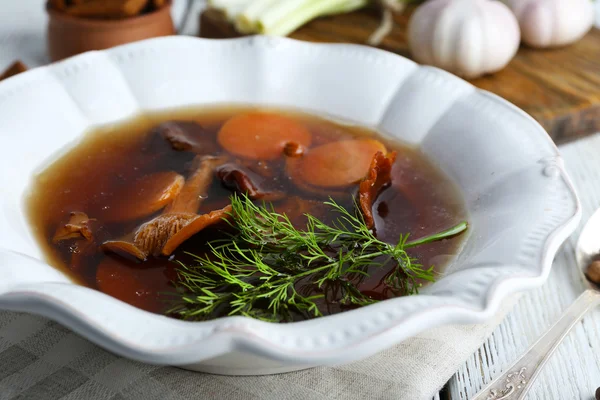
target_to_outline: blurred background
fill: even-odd
[[[0,17],[3,21],[0,25],[0,70],[3,70],[18,57],[26,65],[32,67],[46,64],[50,62],[46,47],[46,28],[48,16],[45,10],[46,0],[1,0],[0,5]],[[179,33],[189,35],[198,35],[199,25],[198,14],[205,8],[206,0],[173,0],[172,15],[175,26]]]

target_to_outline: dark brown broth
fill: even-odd
[[[119,278],[137,282],[130,291],[111,294],[129,303],[152,312],[164,313],[168,306],[161,294],[173,290],[172,282],[176,277],[177,264],[168,260],[190,261],[185,252],[203,254],[206,241],[221,236],[219,227],[208,228],[183,244],[171,258],[152,258],[142,263],[99,252],[83,260],[75,267],[71,265],[72,252],[78,251],[71,240],[54,245],[52,239],[58,225],[65,223],[71,211],[81,211],[99,220],[112,208],[122,207],[128,200],[117,193],[148,173],[174,170],[186,176],[194,154],[174,150],[163,140],[148,138],[148,132],[159,123],[168,120],[192,120],[200,123],[215,140],[219,127],[231,116],[250,109],[246,108],[223,108],[210,110],[179,110],[141,117],[123,124],[102,128],[87,134],[80,143],[35,178],[28,204],[31,225],[49,262],[69,275],[78,283],[97,289],[96,268],[101,263],[111,263]],[[379,238],[395,244],[401,233],[410,233],[414,239],[448,228],[466,218],[460,197],[451,182],[416,149],[376,136],[391,150],[398,150],[398,155],[392,174],[393,184],[381,194],[374,206]],[[275,203],[276,210],[290,214],[293,221],[302,224],[301,212],[309,212],[329,223],[331,216],[322,205],[323,197],[300,190],[286,176],[283,159],[268,163],[246,162],[252,169],[269,168],[274,175],[274,186],[289,196]],[[352,138],[377,135],[374,131],[361,127],[344,125],[312,115],[284,112],[305,124],[313,135],[313,147],[329,142]],[[435,265],[438,272],[457,252],[463,238],[458,237],[410,249],[409,253],[425,265]],[[381,281],[389,271],[371,267],[370,276],[359,287],[375,298],[383,299],[394,296]],[[206,200],[200,206],[199,215],[225,206],[231,193],[215,179]],[[150,218],[141,220],[103,224],[104,234],[112,239],[131,231]],[[345,189],[335,200],[349,210],[353,205],[354,186]],[[341,307],[334,302],[321,305],[325,314],[342,311]],[[310,209],[302,210],[296,197],[317,200]]]

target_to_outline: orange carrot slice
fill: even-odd
[[[250,112],[238,115],[230,119],[223,125],[218,134],[218,142],[224,149],[233,154],[246,158],[261,160],[272,160],[282,156],[286,144],[292,142],[304,147],[309,147],[311,142],[311,135],[307,128],[297,121],[285,116],[263,112]]]
[[[123,266],[111,258],[107,258],[97,267],[96,278],[96,282],[100,291],[111,296],[137,307],[143,305],[143,300],[139,294],[145,293],[147,290],[141,287],[142,285],[133,270]]]
[[[355,140],[345,140],[326,144],[313,149],[299,159],[288,159],[288,172],[293,179],[299,182],[318,187],[341,187],[356,183],[361,180],[367,175],[372,159],[377,152],[387,153],[385,146],[379,141],[372,139],[359,139]]]
[[[96,272],[96,282],[98,289],[104,293],[116,298],[136,307],[153,312],[161,312],[165,307],[163,293],[174,290],[169,286],[169,278],[165,273],[165,268],[139,268],[135,263],[117,259],[110,257],[106,257],[98,266]]]
[[[105,222],[114,222],[139,219],[152,214],[162,209],[173,201],[178,196],[185,184],[185,178],[181,175],[172,171],[151,174],[143,177],[131,185],[118,191],[115,196],[120,197],[126,200],[121,207],[106,210],[98,218]]]

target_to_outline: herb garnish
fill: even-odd
[[[307,213],[307,230],[297,230],[285,214],[276,213],[271,205],[256,206],[248,197],[231,196],[232,210],[228,223],[238,231],[227,239],[209,242],[210,254],[206,256],[193,256],[197,264],[192,266],[182,265],[178,271],[181,302],[169,312],[185,319],[202,320],[213,318],[217,315],[241,315],[268,321],[291,321],[298,312],[314,317],[323,316],[317,301],[325,297],[328,289],[335,283],[340,296],[339,302],[345,305],[368,305],[378,301],[362,293],[357,286],[361,278],[367,277],[367,267],[383,267],[393,262],[397,265],[384,281],[396,294],[417,294],[422,280],[434,281],[433,267],[425,268],[405,252],[409,248],[455,236],[467,230],[467,223],[463,222],[448,230],[414,241],[408,241],[409,234],[401,235],[397,245],[392,245],[379,240],[363,221],[361,216],[354,215],[331,199],[326,204],[340,216],[330,225]],[[298,283],[313,285],[315,290],[308,294],[299,293]]]

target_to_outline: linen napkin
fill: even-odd
[[[252,377],[219,376],[188,371],[173,367],[149,365],[121,358],[96,346],[60,325],[44,318],[28,314],[0,311],[0,400],[18,399],[29,400],[125,400],[190,400],[194,399],[259,400],[321,400],[325,399],[396,400],[430,400],[451,377],[465,360],[476,351],[515,303],[515,299],[510,299],[492,321],[482,325],[446,326],[425,332],[372,357],[351,364],[332,367],[320,367],[286,374]]]

